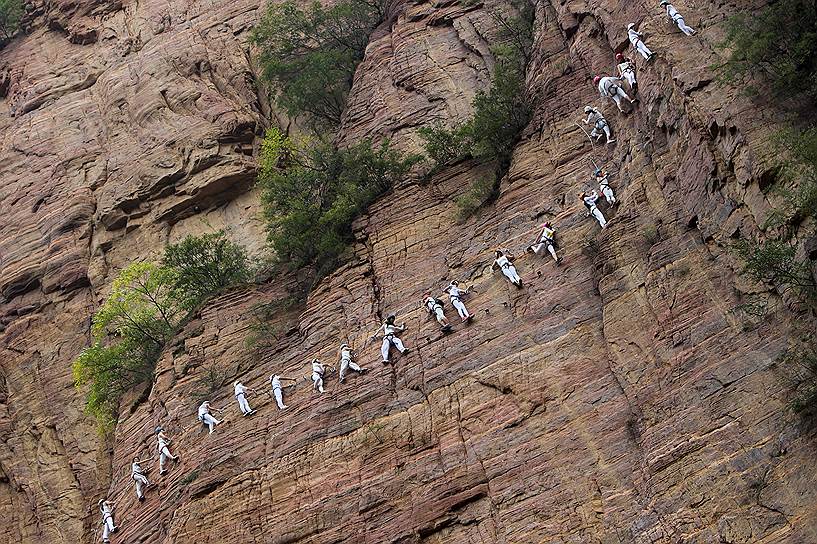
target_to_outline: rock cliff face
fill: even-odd
[[[741,280],[726,246],[733,235],[753,232],[769,209],[760,187],[770,179],[766,138],[783,116],[712,82],[720,22],[738,5],[704,1],[677,5],[700,34],[687,39],[652,5],[596,0],[537,4],[535,51],[527,83],[538,104],[494,206],[459,225],[452,199],[483,171],[469,161],[450,167],[425,185],[409,182],[384,197],[356,225],[355,258],[315,288],[304,307],[278,306],[268,347],[248,348],[252,306],[286,299],[289,277],[225,295],[210,303],[167,349],[144,401],[129,401],[112,440],[103,443],[71,382],[70,363],[88,341],[89,318],[118,270],[133,259],[155,258],[170,240],[219,227],[257,252],[264,243],[253,186],[258,142],[271,115],[247,43],[247,35],[263,4],[244,0],[132,2],[37,0],[28,32],[0,51],[2,151],[0,197],[0,510],[2,542],[91,542],[100,539],[96,499],[106,495],[117,501],[115,542],[578,543],[817,542],[817,478],[813,469],[814,441],[785,410],[786,390],[773,363],[785,347],[791,319],[783,309],[755,327],[738,311],[745,295],[759,288]],[[358,71],[338,141],[388,136],[404,149],[417,149],[416,127],[468,117],[473,94],[487,86],[491,74],[492,3],[396,2],[389,21],[376,30]],[[640,104],[627,116],[603,104],[618,141],[615,146],[593,146],[576,124],[586,104],[601,105],[590,78],[613,69],[613,49],[623,49],[630,21],[637,22],[658,58],[649,64],[638,58]],[[208,436],[197,424],[194,412],[209,368],[259,389],[253,418],[241,418],[227,383],[210,400],[227,408],[227,423]],[[454,277],[476,287],[466,301],[476,320],[443,337],[414,302]],[[305,378],[312,356],[331,360],[340,341],[352,342],[369,372],[340,384],[332,376],[325,395],[312,394]],[[152,465],[146,502],[137,503],[128,472],[132,456],[156,456],[153,428],[164,424],[182,458],[163,478]],[[611,169],[620,207],[605,211],[612,223],[601,232],[574,197],[584,187],[595,161]],[[410,327],[402,338],[413,351],[382,367],[377,344],[366,340],[390,310]],[[545,218],[556,222],[564,265],[521,253]],[[490,269],[492,247],[515,250],[525,289],[517,290]],[[290,410],[279,412],[265,391],[272,371],[302,378],[286,395]]]

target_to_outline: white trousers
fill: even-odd
[[[653,54],[643,41],[638,40],[634,42],[631,42],[633,46],[645,59],[649,59]]]
[[[452,304],[457,311],[461,319],[467,319],[470,315],[467,310],[464,304],[457,296],[451,299]]]
[[[312,375],[313,385],[313,389],[322,393],[324,392],[323,381],[322,375],[316,372],[313,372]]]
[[[502,267],[502,272],[505,276],[507,278],[513,283],[517,285],[521,283],[521,279],[517,273],[515,267],[511,264]]]
[[[676,24],[683,33],[689,36],[693,35],[697,32],[695,30],[687,25],[686,24],[682,16],[677,16],[675,19]]]
[[[103,521],[103,525],[102,542],[108,542],[110,534],[114,532],[115,528],[113,520],[113,515],[109,516],[106,516]]]
[[[361,372],[361,367],[354,362],[349,359],[344,358],[341,359],[341,363],[339,371],[339,380],[344,380],[345,375],[348,369],[351,369],[358,372]]]
[[[434,314],[437,321],[440,325],[444,325],[445,317],[444,312],[442,308],[438,306],[435,306],[434,310]]]
[[[240,408],[242,412],[245,415],[253,411],[252,410],[246,398],[245,394],[240,394],[236,396]]]
[[[559,261],[554,247],[551,243],[547,242],[543,242],[532,246],[533,251],[538,255],[542,255],[544,249],[546,248],[552,256],[554,260]]]
[[[286,406],[283,401],[282,391],[281,388],[277,387],[273,389],[273,392],[278,408],[282,410],[286,408]]]
[[[405,348],[402,342],[399,337],[393,336],[386,336],[383,340],[381,347],[381,352],[384,362],[389,362],[389,352],[392,345],[396,348],[402,353],[405,352]]]
[[[606,123],[601,126],[601,131],[606,135],[607,141],[611,141],[612,139],[611,133],[608,125]],[[601,135],[600,129],[597,126],[592,129],[591,133],[591,137],[597,138],[598,139]]]
[[[174,456],[170,452],[167,446],[163,446],[160,451],[160,470],[162,471],[164,470],[165,462],[169,459],[174,459]]]
[[[212,434],[216,425],[220,424],[222,422],[215,418],[210,414],[204,414],[201,419],[203,423],[209,426],[209,433]]]
[[[625,80],[627,81],[631,88],[633,88],[637,86],[635,71],[624,71],[622,74]]]
[[[607,222],[602,213],[594,204],[590,210],[591,215],[596,219],[601,227],[605,229]]]
[[[614,204],[616,201],[613,190],[607,185],[601,185],[600,188],[602,193],[606,200],[608,204]]]
[[[144,475],[140,474],[133,474],[133,478],[135,482],[137,498],[141,499],[144,495],[143,488],[149,485],[149,483],[147,479]]]
[[[619,110],[623,110],[622,100],[625,99],[630,103],[630,98],[622,88],[617,86],[614,92],[611,93],[610,97],[616,104]]]

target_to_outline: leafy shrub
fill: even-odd
[[[745,240],[739,240],[735,246],[738,254],[745,262],[745,270],[754,280],[767,282],[777,286],[783,286],[793,289],[798,296],[805,300],[814,300],[816,286],[807,263],[795,259],[796,247],[788,243],[776,240],[770,240],[763,243],[755,243]]]
[[[223,230],[216,233],[185,237],[181,242],[169,246],[165,249],[163,264],[175,271],[174,285],[192,304],[196,304],[228,287],[248,282],[251,278],[249,258],[244,247],[229,240]]]
[[[769,82],[773,92],[782,96],[790,96],[801,93],[817,100],[817,4],[803,0],[781,0],[772,3],[761,9],[737,14],[727,19],[725,40],[721,45],[730,49],[728,60],[719,69],[721,78],[729,82],[748,82],[753,75],[762,74]],[[751,92],[756,90],[747,83],[747,90]]]
[[[475,214],[483,205],[494,197],[495,187],[495,179],[487,176],[478,179],[472,183],[467,191],[462,195],[454,199],[458,209],[458,220],[463,221]]]
[[[781,358],[781,362],[789,369],[792,380],[793,394],[790,401],[790,406],[792,410],[807,419],[813,419],[817,414],[817,347],[812,336],[808,336],[801,339],[797,345],[787,350]]]
[[[363,58],[369,35],[384,17],[384,5],[378,1],[342,0],[326,8],[316,1],[304,8],[299,7],[294,0],[287,0],[281,3],[269,2],[266,13],[253,31],[251,40],[259,48],[263,77],[272,84],[278,103],[292,116],[306,114],[314,125],[335,127],[339,124],[356,67]]]
[[[19,30],[20,22],[24,13],[24,4],[23,0],[0,0],[0,33],[6,40],[10,39]]]
[[[418,134],[424,141],[423,147],[427,156],[434,162],[434,172],[444,166],[469,155],[473,141],[473,131],[470,123],[465,123],[447,129],[441,122],[429,127],[423,127],[418,130]]]
[[[406,156],[391,148],[388,142],[383,142],[380,147],[374,148],[369,140],[340,151],[327,143],[317,140],[294,141],[276,129],[270,129],[263,142],[258,181],[262,191],[262,202],[267,223],[268,239],[278,258],[297,267],[313,266],[320,277],[335,268],[352,237],[352,223],[377,198],[406,176],[419,157]]]

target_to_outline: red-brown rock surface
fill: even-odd
[[[305,307],[278,311],[270,348],[247,347],[254,304],[285,300],[288,279],[226,294],[206,307],[165,352],[147,400],[124,412],[112,441],[101,442],[71,382],[70,363],[88,341],[89,318],[117,270],[133,259],[156,257],[168,240],[221,227],[256,251],[264,244],[252,185],[258,140],[270,116],[245,39],[259,15],[260,1],[164,2],[36,2],[29,31],[0,52],[3,80],[0,209],[0,542],[83,543],[100,539],[96,499],[106,495],[117,501],[118,542],[682,543],[817,543],[817,480],[813,465],[815,442],[785,409],[786,389],[772,363],[785,346],[790,324],[785,310],[752,327],[738,307],[757,287],[741,280],[726,245],[736,232],[752,232],[769,210],[759,185],[768,175],[766,139],[782,116],[712,82],[720,22],[736,5],[705,1],[677,5],[700,34],[686,39],[651,5],[595,0],[537,5],[535,50],[527,85],[539,102],[495,205],[460,225],[452,199],[484,171],[467,161],[447,169],[427,185],[408,183],[381,199],[357,225],[355,259],[316,287]],[[394,18],[376,31],[355,79],[339,142],[386,135],[408,150],[417,148],[416,128],[432,121],[465,119],[473,96],[491,77],[492,5],[418,2],[394,5]],[[305,379],[288,392],[289,411],[279,412],[266,393],[249,399],[259,413],[242,419],[227,383],[212,398],[230,420],[212,435],[201,432],[194,415],[208,367],[264,391],[272,371],[304,378],[313,355],[330,360],[343,339],[353,342],[370,372],[339,385],[333,375],[324,396],[313,395]],[[641,103],[626,117],[603,104],[619,143],[594,149],[576,125],[585,104],[602,104],[589,79],[613,67],[612,48],[623,48],[629,21],[639,22],[658,58],[649,66],[638,59]],[[520,253],[544,218],[556,220],[564,264],[523,255],[516,262],[527,287],[518,291],[490,269],[491,249],[500,244]],[[475,322],[443,337],[415,302],[454,277],[476,286],[467,301]],[[574,200],[592,169],[591,159],[609,166],[620,203],[603,233]],[[151,462],[152,487],[143,504],[136,502],[128,467],[133,455],[156,456],[153,428],[162,423],[183,459],[162,478]],[[386,313],[397,310],[410,328],[402,338],[413,351],[388,368],[380,365],[378,344],[365,341]]]

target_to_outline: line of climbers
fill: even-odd
[[[638,89],[634,61],[620,52],[615,55],[618,76],[596,75],[593,80],[602,98],[611,98],[621,113],[626,113],[621,101],[626,100],[633,106],[639,98],[631,98],[621,85],[625,80],[634,96]],[[365,344],[382,336],[381,351],[383,365],[391,363],[390,354],[392,347],[404,355],[410,351],[398,336],[407,330],[405,324],[395,325],[396,315],[391,312],[378,330]],[[542,257],[546,250],[558,266],[563,261],[556,251],[555,227],[548,221],[543,224],[534,242],[526,248],[526,252]],[[589,137],[592,145],[604,136],[608,145],[615,142],[608,122],[600,110],[589,105],[583,109],[587,117],[582,123],[593,127]],[[507,250],[496,248],[492,270],[499,270],[509,282],[518,288],[522,288],[522,280],[513,263],[515,257]],[[471,288],[461,289],[458,281],[454,280],[443,290],[463,323],[470,323],[472,317],[462,300]],[[437,322],[443,332],[451,332],[451,325],[444,313],[444,302],[429,292],[424,295],[421,305]],[[168,459],[178,463],[181,457],[172,454],[169,448],[173,441],[165,434],[163,427],[159,426],[155,429],[159,456],[160,476],[168,472],[165,467]],[[368,370],[355,363],[355,353],[348,343],[342,343],[338,354],[340,365],[338,380],[342,384],[349,369],[364,374]],[[98,503],[102,519],[102,542],[108,544],[111,533],[117,532],[113,512],[115,503],[101,498]],[[608,222],[596,204],[600,197],[596,190],[578,192],[579,198],[587,209],[587,216],[595,219],[603,230]],[[283,400],[283,389],[296,384],[299,379],[275,374],[270,377],[271,390],[279,410],[288,409]],[[151,485],[141,465],[144,461],[134,456],[131,467],[131,474],[138,500],[143,502],[145,490]],[[596,168],[591,179],[599,186],[599,190],[609,206],[616,206],[617,202],[609,182],[609,173],[600,168]],[[314,392],[325,393],[324,380],[328,370],[335,367],[314,358],[311,363],[311,378]],[[216,418],[210,411],[223,413],[224,409],[216,409],[206,400],[198,407],[198,420],[212,433],[223,421]],[[644,42],[640,33],[635,30],[635,22],[627,25],[628,39],[634,49],[650,62],[655,55]],[[686,24],[683,17],[668,0],[662,0],[659,5],[665,9],[667,15],[686,36],[693,36],[697,32]],[[234,394],[243,416],[255,414],[246,397],[248,392],[257,393],[254,389],[248,388],[239,381],[234,381]],[[293,382],[286,386],[282,385],[283,381]]]

